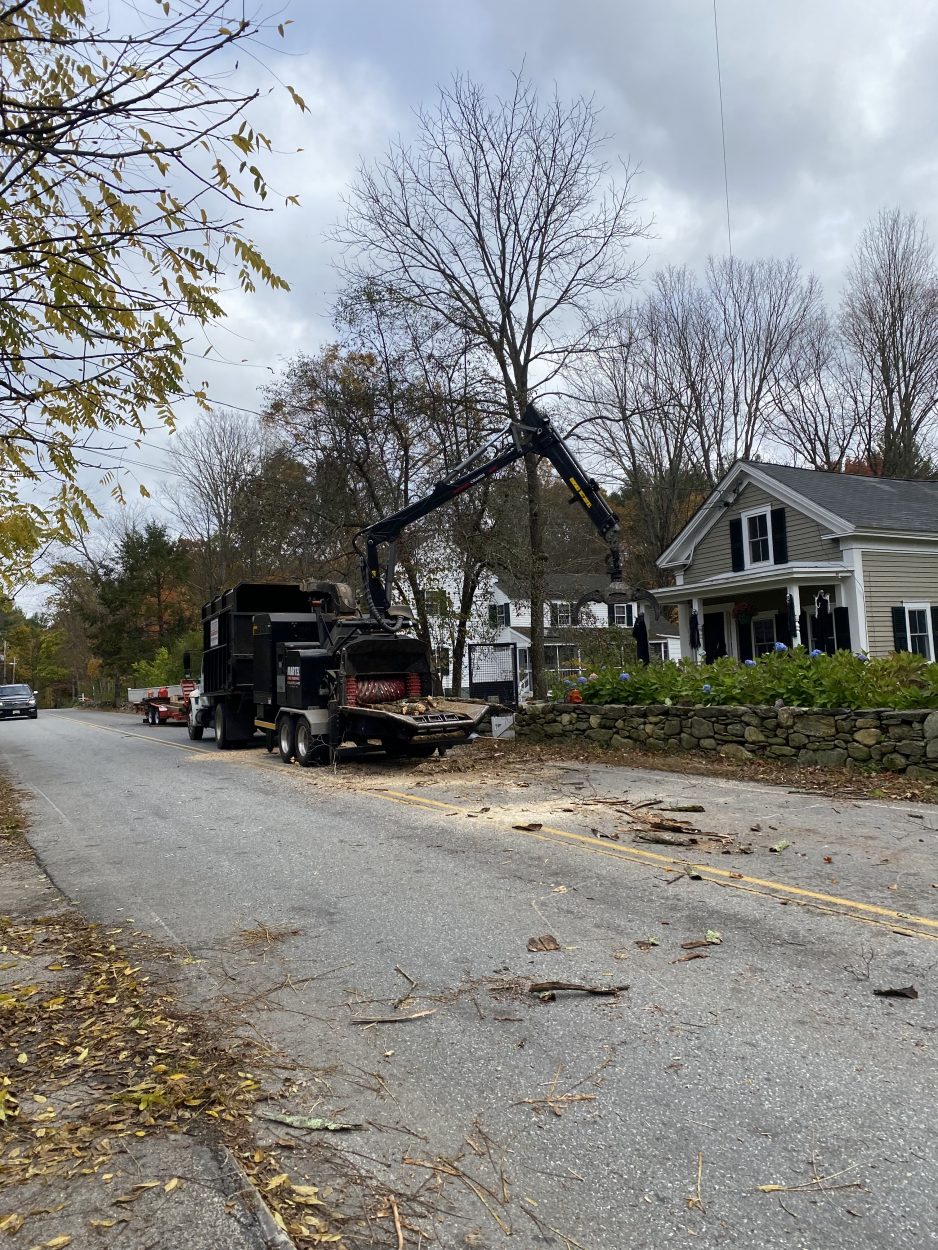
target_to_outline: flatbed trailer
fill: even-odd
[[[189,696],[196,685],[192,680],[183,682],[179,685],[146,690],[136,689],[128,689],[128,699],[134,711],[142,715],[143,722],[155,726],[163,724],[188,725]]]

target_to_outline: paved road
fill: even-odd
[[[343,778],[286,768],[259,749],[220,753],[170,728],[151,729],[105,713],[51,713],[32,723],[0,725],[0,761],[32,796],[32,842],[55,883],[93,919],[124,920],[192,952],[190,991],[221,1002],[257,996],[256,1027],[310,1070],[290,1109],[365,1121],[368,1131],[345,1138],[340,1158],[378,1188],[401,1194],[401,1209],[442,1247],[656,1248],[667,1245],[763,1247],[938,1247],[938,1167],[932,1147],[938,1029],[938,876],[934,809],[828,803],[767,788],[601,769],[525,775],[507,766],[503,779],[359,765]],[[700,854],[698,868],[682,874],[670,850],[621,838],[600,798],[626,790],[703,801],[708,831],[751,836],[753,854]],[[566,993],[547,1003],[527,992],[531,977],[631,987],[616,999]],[[391,1015],[410,985],[418,982],[404,1011],[434,1011],[405,1024],[355,1026],[355,1017]],[[294,934],[258,952],[243,936],[260,925]],[[527,940],[549,932],[563,950],[531,955]],[[397,1245],[389,1217],[374,1224],[375,1245]],[[919,999],[878,997],[872,990],[912,985]],[[710,930],[723,942],[691,951],[681,946]],[[781,855],[766,850],[784,833],[794,844]]]

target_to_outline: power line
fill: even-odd
[[[717,0],[713,0],[713,16],[718,84],[723,163],[727,233],[729,255],[732,260],[733,254],[727,167],[724,112],[721,67],[717,12]]]

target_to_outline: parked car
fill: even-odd
[[[12,684],[8,685],[0,685],[0,720],[14,717],[36,719],[38,714],[36,696],[29,686],[25,684]]]

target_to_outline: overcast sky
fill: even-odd
[[[257,408],[259,388],[298,350],[313,351],[330,338],[330,309],[336,286],[334,247],[324,237],[341,212],[340,198],[361,159],[380,154],[392,137],[413,132],[413,109],[455,73],[467,73],[494,93],[505,92],[521,62],[542,90],[594,95],[610,137],[608,159],[627,158],[642,170],[636,186],[656,236],[635,248],[648,274],[667,262],[700,266],[708,254],[726,252],[727,234],[712,0],[421,0],[283,0],[281,16],[293,19],[284,47],[265,54],[266,68],[294,86],[310,108],[301,116],[280,92],[261,104],[259,119],[283,154],[267,164],[279,192],[299,194],[301,206],[256,216],[249,225],[262,251],[293,285],[290,293],[229,294],[227,327],[215,337],[226,363],[191,368],[192,383],[207,375],[215,404]],[[844,266],[865,222],[884,204],[917,211],[937,232],[938,6],[925,0],[717,0],[733,249],[741,257],[794,254],[821,278],[830,300],[835,301]],[[166,464],[164,436],[153,435],[150,446],[127,454],[150,486],[160,475],[138,466]],[[271,12],[275,0],[254,0]]]

